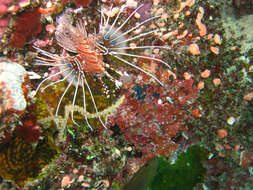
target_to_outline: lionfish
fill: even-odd
[[[119,23],[119,19],[125,8],[125,6],[121,7],[114,19],[101,11],[101,16],[99,29],[99,33],[88,34],[84,22],[81,18],[77,21],[75,26],[72,25],[72,21],[67,13],[60,17],[59,24],[56,29],[55,35],[57,43],[66,51],[72,55],[62,56],[53,54],[36,47],[35,48],[41,56],[37,56],[36,63],[38,65],[50,66],[57,67],[59,71],[43,79],[37,87],[35,95],[45,82],[56,76],[61,76],[62,78],[43,87],[42,91],[48,87],[63,81],[67,81],[68,85],[60,98],[54,115],[57,116],[62,101],[66,93],[72,85],[75,87],[72,103],[72,108],[76,105],[75,104],[77,93],[79,86],[82,90],[83,100],[83,108],[85,113],[87,114],[85,90],[88,90],[93,105],[98,118],[103,127],[107,128],[100,115],[98,108],[88,81],[87,76],[97,77],[105,74],[110,80],[114,82],[118,89],[123,84],[112,76],[108,70],[111,69],[119,74],[123,74],[112,67],[111,67],[110,63],[106,63],[102,60],[104,56],[111,56],[122,63],[140,71],[151,77],[161,85],[164,85],[155,75],[140,67],[128,59],[139,58],[159,62],[166,65],[169,69],[171,67],[163,60],[153,57],[132,53],[135,50],[144,49],[163,48],[168,49],[168,46],[157,46],[153,45],[147,46],[130,46],[129,43],[138,40],[143,39],[147,36],[162,30],[161,28],[129,36],[133,32],[153,20],[160,18],[163,15],[156,15],[138,23],[136,25],[125,31],[123,30],[127,25],[129,21],[143,5],[142,3],[134,10],[129,15],[120,25]],[[92,130],[93,128],[89,122],[86,114],[84,116],[88,127]],[[73,108],[71,114],[71,120],[75,125],[79,126],[74,119]],[[110,11],[113,9],[110,6]]]

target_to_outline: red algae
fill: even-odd
[[[190,106],[195,99],[198,92],[197,87],[193,85],[193,79],[187,80],[176,80],[167,86],[169,90],[165,91],[162,87],[155,85],[137,85],[127,93],[124,103],[119,108],[120,112],[110,118],[110,122],[114,125],[117,124],[123,132],[126,139],[130,142],[134,144],[137,149],[142,152],[142,159],[143,163],[156,155],[160,155],[167,156],[173,153],[177,150],[178,146],[172,139],[181,131],[187,130],[187,126],[182,125],[182,121],[190,117],[183,108],[187,107],[191,110]]]
[[[77,7],[82,7],[80,6],[85,7],[89,6],[92,1],[93,0],[74,0],[74,2]]]
[[[15,22],[15,26],[10,41],[11,46],[14,48],[20,48],[24,46],[25,42],[35,36],[41,32],[42,28],[40,20],[41,12],[40,14],[39,9],[35,9],[35,10],[28,12],[24,12],[19,15]]]
[[[36,119],[36,117],[31,114],[25,118],[23,119],[22,123],[23,124],[16,127],[16,131],[18,135],[24,137],[25,142],[34,143],[38,142],[42,132],[39,124]]]
[[[0,38],[2,38],[4,33],[8,31],[8,27],[10,19],[13,14],[14,13],[30,4],[30,1],[28,0],[0,0]]]

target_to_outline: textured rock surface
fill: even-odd
[[[5,96],[1,98],[3,98],[2,104],[5,104],[4,108],[9,109],[13,109],[19,111],[23,111],[26,107],[26,101],[23,93],[22,84],[24,81],[24,75],[26,74],[26,70],[20,65],[14,62],[1,62],[0,65],[0,79],[1,87],[1,91],[6,92],[2,94]],[[5,93],[8,92],[10,93]]]

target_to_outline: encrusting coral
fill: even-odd
[[[246,15],[252,8],[242,6],[253,4],[245,1],[179,0],[119,0],[85,1],[73,0],[15,1],[9,0],[0,2],[0,22],[1,52],[10,60],[24,66],[30,75],[32,83],[27,80],[28,75],[23,76],[23,72],[7,74],[0,83],[0,116],[1,121],[0,160],[0,176],[5,180],[10,180],[22,187],[28,181],[25,188],[34,189],[59,188],[72,189],[119,189],[123,183],[127,183],[150,160],[162,156],[173,165],[179,155],[194,144],[200,144],[206,155],[203,167],[207,168],[204,181],[199,184],[194,183],[195,189],[252,189],[252,87],[253,56],[250,39],[251,35],[250,15]],[[5,80],[12,77],[19,79],[19,88],[9,88]],[[180,186],[185,186],[184,180],[171,172],[170,176]],[[38,86],[41,77],[49,79],[35,91],[30,91]],[[87,83],[82,93],[82,80],[77,73],[86,77]],[[64,73],[63,69],[72,69],[72,73]],[[92,127],[92,131],[89,130],[85,116]],[[13,89],[17,90],[17,98],[13,97]],[[52,161],[58,149],[61,153]],[[181,160],[189,170],[187,160]],[[199,161],[193,161],[191,165],[200,165]],[[49,63],[50,69],[40,66]],[[63,81],[68,74],[73,77]],[[34,15],[31,24],[28,18]],[[12,107],[21,108],[13,112]],[[93,100],[88,88],[93,92]],[[122,42],[122,46],[113,46]],[[82,106],[85,101],[86,109]],[[132,36],[137,38],[131,41]],[[117,42],[112,43],[115,37]]]

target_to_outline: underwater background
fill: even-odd
[[[253,190],[253,23],[253,1],[249,0],[83,0],[0,0],[0,170],[0,190],[77,190],[81,189],[102,190]],[[71,71],[67,75],[64,69]]]

